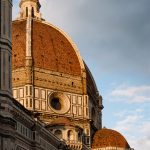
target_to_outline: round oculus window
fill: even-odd
[[[61,114],[67,113],[69,111],[70,107],[70,102],[69,98],[63,93],[56,92],[52,93],[49,97],[49,105],[52,110],[56,113]]]
[[[56,110],[61,110],[61,106],[62,108],[61,103],[59,98],[52,98],[51,102],[51,106]]]

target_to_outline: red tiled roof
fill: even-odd
[[[98,148],[111,147],[126,148],[130,148],[130,147],[125,138],[118,132],[114,130],[103,128],[105,129],[98,130],[95,134],[93,139],[92,148]]]
[[[26,20],[22,21],[19,21],[13,22],[12,29],[12,68],[14,69],[18,68],[23,67],[25,66],[25,62],[26,48],[26,29],[25,31],[26,27]]]
[[[73,47],[69,40],[58,30],[52,26],[41,22],[39,21],[33,20],[32,23],[32,45],[31,50],[32,48],[33,65],[38,68],[45,69],[52,71],[68,74],[78,76],[82,75],[81,74],[81,68],[79,60],[74,48]],[[26,46],[26,21],[21,21],[13,21],[12,28],[13,29],[12,34],[12,51],[13,69],[19,68],[25,66]]]

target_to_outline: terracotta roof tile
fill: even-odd
[[[25,20],[23,21],[17,21],[13,22],[12,29],[12,68],[15,69],[20,67],[24,67],[25,66],[25,62],[26,46],[26,22]]]
[[[95,133],[93,140],[92,147],[93,148],[98,148],[111,147],[126,148],[130,148],[130,147],[125,138],[118,132],[110,129],[104,129],[106,128],[99,130]]]
[[[64,35],[58,30],[52,26],[35,20],[33,20],[32,23],[32,52],[33,62],[34,67],[45,69],[52,71],[68,74],[78,76],[82,75],[81,74],[81,69],[79,60],[77,55],[72,45],[65,35]],[[25,20],[23,21],[14,21],[12,25],[13,30],[12,33],[12,41],[13,45],[12,46],[13,51],[12,49],[13,57],[12,55],[13,63],[13,69],[26,66],[25,65],[26,45],[26,22]]]

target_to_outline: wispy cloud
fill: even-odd
[[[119,116],[118,121],[116,123],[116,127],[114,127],[122,131],[132,133],[130,132],[134,132],[133,131],[135,125],[135,123],[137,127],[139,125],[138,121],[142,119],[143,119],[143,115],[140,113],[144,110],[139,111],[139,109],[132,111],[127,110],[125,113],[125,110],[122,116]],[[122,114],[122,112],[117,113],[120,114]]]
[[[144,117],[141,113],[145,111],[141,109],[134,109],[136,110],[128,111],[124,112],[124,117],[123,115],[121,119],[119,115],[118,121],[116,122],[116,126],[114,128],[119,131],[124,135],[131,146],[132,147],[136,149],[134,150],[149,150],[150,148],[150,123],[149,119]],[[119,112],[117,113],[121,113],[123,112]]]
[[[114,101],[121,101],[131,103],[143,103],[148,102],[149,104],[150,100],[150,86],[145,85],[139,86],[134,86],[122,85],[118,87],[113,90],[112,91],[109,96],[110,98],[111,96],[111,100]]]

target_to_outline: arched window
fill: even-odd
[[[74,134],[72,130],[69,130],[68,133],[68,139],[69,141],[74,140]]]
[[[82,139],[82,135],[80,131],[78,131],[78,141],[80,141],[81,143]]]
[[[57,130],[53,133],[60,139],[62,139],[62,131],[61,130]]]
[[[34,8],[32,6],[32,16],[34,19]]]
[[[28,7],[26,7],[26,17],[28,17]]]

